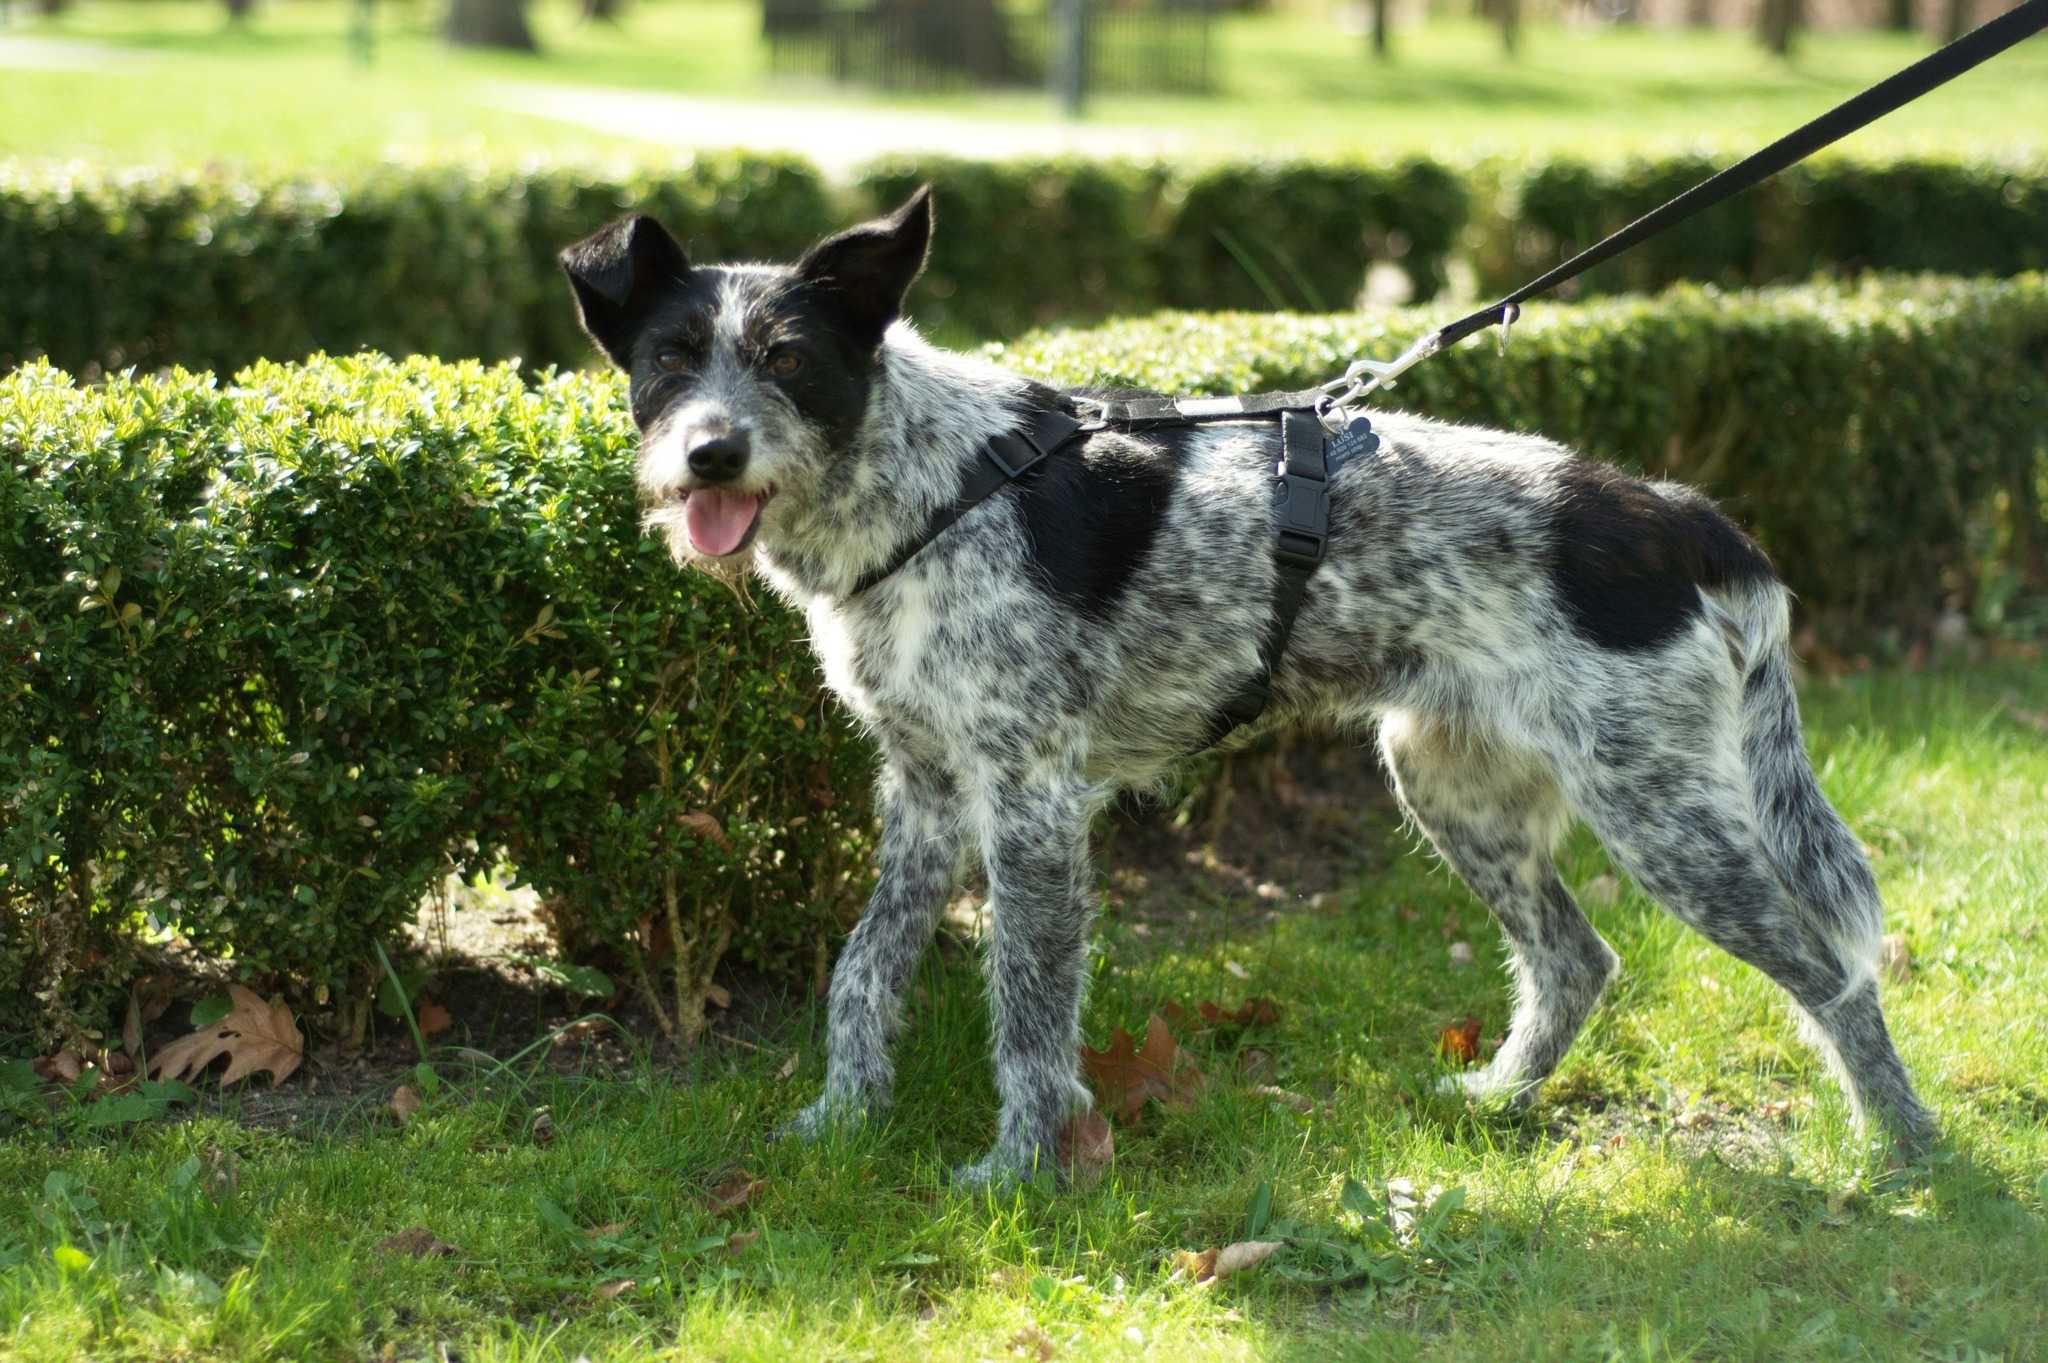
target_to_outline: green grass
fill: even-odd
[[[1469,1011],[1497,1035],[1507,1008],[1483,911],[1381,814],[1368,832],[1386,862],[1329,902],[1280,912],[1249,896],[1189,904],[1184,927],[1107,920],[1086,1016],[1090,1038],[1139,1025],[1156,1001],[1274,997],[1285,1015],[1249,1039],[1276,1056],[1279,1084],[1322,1100],[1312,1117],[1268,1105],[1229,1082],[1235,1041],[1190,1042],[1212,1080],[1198,1107],[1119,1130],[1115,1169],[1092,1192],[961,1195],[943,1186],[942,1170],[980,1152],[993,1114],[977,980],[957,953],[927,966],[902,1049],[900,1104],[892,1124],[818,1148],[768,1146],[762,1135],[819,1083],[818,1008],[795,1002],[757,1050],[714,1046],[686,1074],[478,1075],[444,1055],[451,1083],[402,1130],[373,1111],[382,1095],[290,1125],[243,1126],[232,1095],[192,1120],[98,1138],[61,1122],[0,1139],[0,1357],[15,1359],[405,1358],[562,1359],[1009,1358],[1028,1353],[1039,1328],[1061,1358],[2039,1359],[2048,1329],[2048,1033],[2038,1001],[2048,962],[2048,742],[2025,717],[2048,709],[2048,678],[2035,662],[1815,686],[1807,710],[1823,782],[1868,844],[1915,968],[1887,997],[1902,1049],[1951,1139],[1927,1169],[1890,1175],[1846,1129],[1844,1110],[1763,980],[1678,928],[1630,890],[1593,913],[1626,962],[1623,977],[1529,1120],[1478,1115],[1431,1094],[1438,1029]],[[1304,1235],[1368,1246],[1369,1282],[1332,1292],[1288,1281],[1300,1248],[1247,1276],[1200,1288],[1169,1278],[1167,1255],[1241,1238],[1259,1189],[1270,1186],[1272,1216]],[[1396,1177],[1463,1190],[1463,1203],[1413,1246],[1372,1238],[1340,1200],[1347,1178],[1377,1190]],[[734,1164],[768,1181],[736,1215],[714,1217],[702,1192]],[[459,1248],[454,1257],[417,1260],[377,1252],[380,1239],[416,1224]],[[1567,876],[1583,886],[1606,868],[1583,837],[1568,847]],[[1481,969],[1451,966],[1445,929],[1479,946]],[[540,1145],[527,1134],[535,1106],[550,1107],[558,1136]],[[208,1191],[216,1151],[238,1171],[232,1190]]]
[[[537,155],[648,156],[651,145],[489,108],[483,98],[494,84],[514,80],[610,86],[835,106],[860,103],[1002,119],[1048,120],[1048,101],[1033,91],[888,97],[773,80],[757,36],[758,8],[741,0],[640,0],[617,27],[580,24],[566,0],[539,0],[535,9],[542,57],[450,51],[433,35],[438,3],[381,4],[377,63],[368,70],[352,61],[346,35],[353,7],[338,3],[266,4],[244,28],[229,30],[218,5],[190,0],[83,0],[73,12],[25,31],[120,48],[134,60],[96,71],[7,71],[0,83],[0,154],[122,162],[235,160],[326,168],[425,155],[505,160]],[[1224,19],[1215,48],[1221,88],[1214,99],[1104,96],[1090,108],[1094,121],[1174,130],[1199,154],[1425,151],[1440,154],[1604,152],[1692,145],[1746,150],[1925,53],[1927,44],[1913,36],[1865,32],[1813,35],[1790,65],[1767,56],[1747,34],[1533,24],[1520,61],[1505,60],[1491,29],[1452,20],[1400,34],[1398,60],[1382,67],[1365,55],[1362,41],[1323,21],[1285,16]],[[1848,144],[1860,150],[2040,151],[2048,121],[2048,43],[2034,41],[1894,116]]]

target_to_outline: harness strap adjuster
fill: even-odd
[[[1008,479],[1016,479],[1046,457],[1048,452],[1029,439],[1025,433],[1013,431],[993,436],[983,445],[983,456]]]

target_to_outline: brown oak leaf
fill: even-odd
[[[1438,1055],[1448,1061],[1462,1065],[1473,1063],[1478,1058],[1482,1028],[1481,1019],[1468,1015],[1459,1023],[1443,1028],[1438,1039]]]
[[[764,1180],[758,1179],[741,1168],[729,1174],[706,1195],[707,1207],[716,1215],[728,1214],[745,1205],[764,1184]]]
[[[1246,1241],[1234,1243],[1219,1249],[1175,1252],[1171,1261],[1174,1270],[1198,1285],[1248,1270],[1262,1263],[1285,1245],[1283,1241]]]
[[[78,1053],[66,1047],[46,1056],[35,1059],[32,1063],[32,1070],[38,1077],[48,1081],[68,1084],[80,1078],[85,1068],[85,1061]]]
[[[386,1238],[375,1246],[379,1252],[421,1259],[447,1257],[460,1253],[456,1247],[441,1240],[423,1226],[413,1226]]]
[[[1083,1045],[1080,1049],[1083,1068],[1097,1096],[1099,1106],[1124,1121],[1135,1121],[1150,1098],[1173,1110],[1191,1109],[1205,1082],[1203,1074],[1178,1048],[1164,1019],[1155,1013],[1148,1018],[1145,1043],[1139,1048],[1126,1030],[1117,1028],[1106,1051],[1095,1051]]]
[[[230,1062],[220,1081],[224,1087],[260,1070],[272,1074],[274,1088],[298,1068],[304,1059],[304,1040],[289,1009],[280,997],[266,1004],[257,994],[238,984],[227,985],[233,1007],[219,1022],[167,1044],[150,1058],[150,1076],[178,1079],[197,1074],[225,1054]]]
[[[393,1093],[387,1103],[386,1107],[401,1125],[408,1123],[411,1117],[421,1104],[421,1096],[415,1087],[409,1084],[401,1084]]]
[[[422,1035],[432,1037],[448,1030],[453,1024],[452,1016],[447,1008],[437,1002],[423,999],[418,1010],[416,1020]]]

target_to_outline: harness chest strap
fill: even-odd
[[[1085,433],[1109,426],[1138,430],[1276,415],[1282,422],[1283,449],[1273,488],[1273,549],[1276,572],[1271,624],[1260,651],[1259,668],[1221,708],[1211,725],[1208,742],[1212,745],[1260,716],[1270,702],[1273,673],[1288,644],[1311,577],[1322,561],[1329,531],[1328,480],[1332,471],[1325,428],[1317,408],[1324,394],[1310,391],[1209,398],[1147,398],[1089,403],[1095,409],[1086,422],[1065,411],[1050,408],[1030,413],[1021,429],[991,437],[954,499],[932,516],[920,533],[857,583],[852,594],[859,596],[903,567],[963,515]],[[1377,445],[1368,423],[1361,416],[1339,438],[1339,456]]]

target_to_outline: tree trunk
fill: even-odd
[[[1713,0],[1688,0],[1686,21],[1690,27],[1702,29],[1711,28],[1714,22],[1714,9]]]
[[[1390,59],[1389,21],[1390,0],[1372,0],[1370,13],[1371,25],[1371,46],[1375,57],[1383,61]]]
[[[39,0],[36,7],[38,13],[46,17],[54,17],[66,11],[70,6],[72,0]]]
[[[238,24],[245,21],[254,8],[254,0],[225,0],[225,6],[230,23]]]
[[[587,22],[603,22],[617,24],[624,0],[582,0],[582,17]]]
[[[1973,6],[1970,0],[1946,0],[1943,12],[1942,36],[1944,42],[1951,42],[1961,37],[1973,27]]]
[[[1764,0],[1759,13],[1759,36],[1766,47],[1778,57],[1789,57],[1800,22],[1801,0]]]
[[[531,52],[537,48],[524,14],[524,0],[452,0],[444,31],[446,40],[455,45],[503,48]]]
[[[1887,26],[1894,31],[1909,32],[1915,28],[1914,0],[1888,0]]]
[[[1519,54],[1521,0],[1495,0],[1501,30],[1504,51],[1511,59]]]

